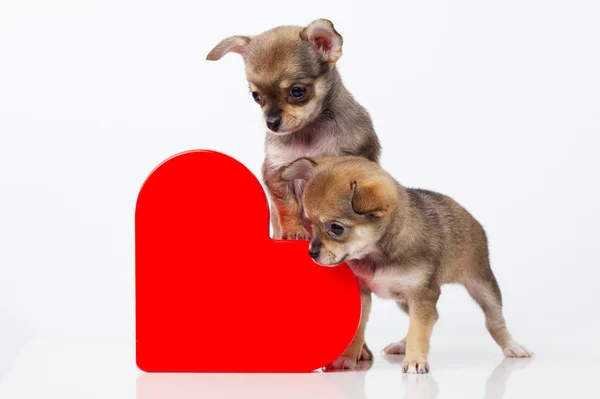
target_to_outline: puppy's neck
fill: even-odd
[[[391,213],[388,217],[388,222],[384,229],[384,232],[377,245],[376,251],[368,258],[371,263],[389,264],[392,263],[398,264],[409,255],[413,237],[416,231],[418,231],[419,222],[415,216],[411,206],[407,191],[400,184],[396,183],[396,192],[397,190],[396,202],[392,207]]]
[[[392,261],[396,264],[402,264],[405,260],[413,258],[419,254],[427,243],[426,236],[424,229],[422,214],[411,201],[408,190],[397,183],[398,191],[396,211],[391,215],[390,222],[380,242],[381,251]]]
[[[355,275],[361,278],[372,278],[377,270],[385,267],[390,264],[387,256],[378,245],[371,252],[360,258],[347,261],[347,263]]]

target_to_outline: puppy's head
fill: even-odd
[[[242,55],[246,66],[246,73],[252,97],[260,106],[268,129],[271,133],[283,135],[292,133],[306,126],[316,119],[323,109],[325,98],[335,84],[335,76],[331,73],[337,60],[342,55],[342,38],[329,20],[318,19],[306,27],[284,26],[275,28],[256,36],[232,36],[221,41],[207,56],[207,60],[218,60],[228,53],[233,52]]]
[[[348,260],[360,259],[377,252],[377,246],[392,218],[397,205],[397,186],[394,180],[376,164],[363,158],[355,157],[324,157],[315,159],[302,158],[284,168],[282,175],[283,180],[292,180],[299,179],[307,181],[303,196],[303,204],[305,216],[310,222],[312,229],[312,238],[309,251],[311,257],[318,263],[325,266],[334,266]]]

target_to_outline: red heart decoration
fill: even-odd
[[[317,266],[308,255],[308,243],[299,241],[276,241],[269,238],[269,216],[267,200],[261,185],[251,172],[239,162],[223,154],[210,151],[189,151],[168,159],[154,170],[141,188],[137,202],[135,220],[136,242],[136,352],[138,368],[150,372],[308,372],[324,366],[339,356],[350,343],[358,327],[361,309],[359,288],[352,272],[346,265],[330,268]]]

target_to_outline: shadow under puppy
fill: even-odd
[[[305,27],[295,26],[280,26],[255,36],[232,36],[221,41],[207,56],[207,60],[218,60],[231,51],[243,57],[247,78],[252,96],[261,107],[267,128],[265,147],[265,159],[262,169],[263,179],[272,201],[271,218],[275,238],[290,239],[310,239],[304,224],[300,200],[303,187],[302,182],[289,182],[281,179],[281,168],[301,157],[349,155],[361,156],[377,162],[380,154],[380,145],[368,113],[352,96],[344,86],[336,67],[336,62],[342,54],[342,38],[329,20],[319,19]]]
[[[427,373],[430,336],[438,315],[436,308],[442,284],[462,283],[484,312],[488,331],[507,357],[529,357],[533,353],[513,339],[506,326],[502,311],[501,293],[490,266],[487,241],[484,229],[463,207],[447,196],[426,190],[406,188],[402,186],[376,164],[360,157],[323,157],[298,159],[282,171],[282,178],[289,181],[300,179],[307,182],[303,197],[305,217],[310,221],[313,236],[309,249],[310,256],[320,265],[333,266],[346,262],[357,276],[362,292],[362,314],[360,326],[354,339],[343,355],[331,364],[330,368],[353,368],[362,355],[365,329],[371,305],[371,292],[382,298],[395,300],[400,308],[410,316],[410,323],[406,338],[385,348],[387,354],[406,354],[402,369],[409,373]]]

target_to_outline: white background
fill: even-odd
[[[492,265],[504,294],[506,318],[515,336],[543,357],[544,349],[583,356],[598,352],[598,315],[600,192],[598,185],[600,117],[600,3],[592,0],[420,1],[307,1],[299,2],[267,1],[210,2],[210,7],[198,1],[66,1],[1,0],[0,5],[0,360],[0,380],[26,340],[134,339],[134,210],[137,192],[148,173],[164,159],[180,151],[199,148],[216,149],[237,158],[258,175],[263,156],[264,127],[259,110],[248,93],[241,58],[234,53],[217,62],[204,61],[206,55],[221,39],[234,34],[255,34],[280,24],[304,25],[319,17],[330,18],[344,38],[344,54],[338,64],[345,84],[371,114],[383,146],[382,165],[403,184],[436,190],[454,197],[482,222],[490,238]],[[464,351],[500,354],[485,330],[480,311],[461,287],[446,287],[439,304],[441,317],[434,331],[433,351],[456,353]],[[408,319],[389,302],[375,301],[367,338],[376,352],[405,333]]]

